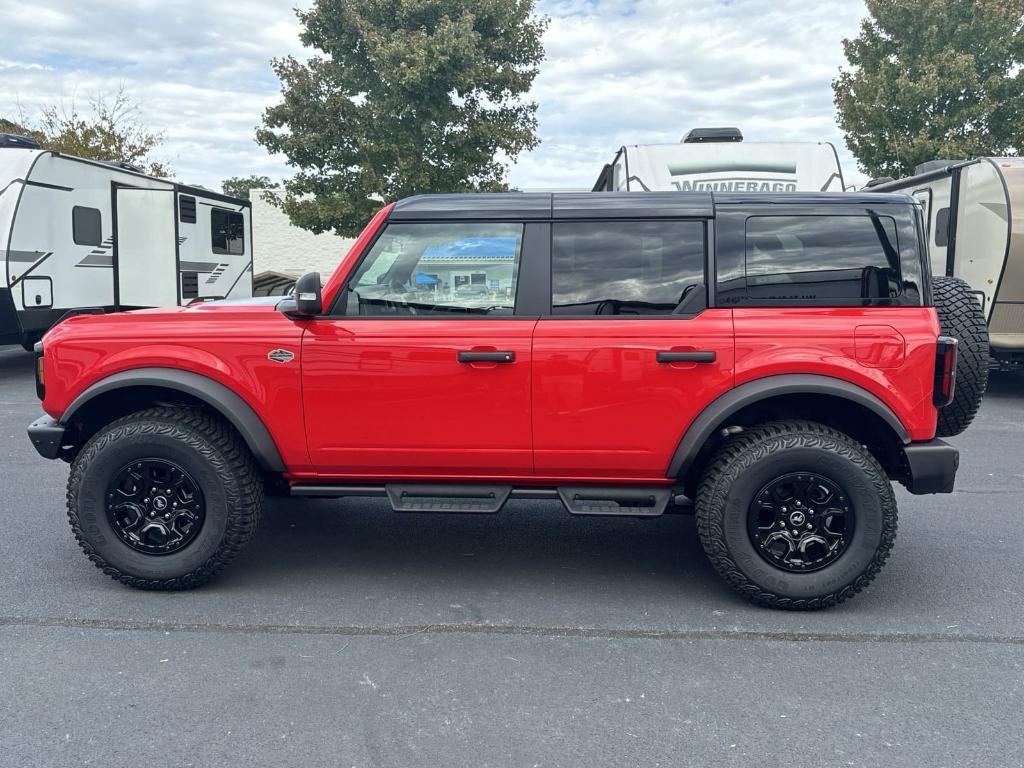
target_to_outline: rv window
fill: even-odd
[[[671,314],[692,290],[705,290],[705,227],[702,221],[660,221],[556,223],[553,228],[552,266],[552,310],[555,315],[638,315]]]
[[[747,219],[745,259],[747,292],[746,305],[823,305],[854,300],[884,300],[897,298],[902,291],[899,253],[895,222],[890,216],[754,216]]]
[[[100,209],[75,206],[72,211],[73,237],[74,243],[79,245],[98,246],[102,244],[101,214]]]
[[[934,244],[938,247],[947,247],[948,243],[950,212],[949,206],[936,211],[934,238]]]
[[[191,196],[182,195],[178,197],[179,207],[179,220],[183,223],[196,223],[197,219],[196,208],[196,198]]]
[[[212,251],[216,254],[239,255],[245,253],[244,234],[244,218],[241,213],[216,208],[212,208],[211,213]]]

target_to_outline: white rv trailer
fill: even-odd
[[[252,240],[249,202],[151,176],[125,164],[96,162],[41,149],[32,141],[0,134],[0,257],[3,261],[3,279],[0,283],[0,344],[20,343],[28,347],[71,309],[100,308],[109,311],[180,305],[197,298],[252,296]]]
[[[721,191],[725,192],[844,191],[844,181],[836,150],[832,144],[825,142],[744,142],[741,132],[735,128],[692,129],[679,144],[622,146],[616,154],[612,162],[604,167],[592,191]]]
[[[988,323],[992,356],[995,363],[1007,367],[1024,365],[1024,158],[980,158],[967,161],[934,161],[918,166],[915,175],[904,179],[869,184],[871,191],[903,192],[912,195],[921,202],[928,225],[930,253],[933,274],[963,278],[976,292]]]

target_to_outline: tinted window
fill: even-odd
[[[240,213],[217,208],[212,208],[211,213],[212,252],[217,254],[240,255],[245,252],[244,237],[244,216]]]
[[[556,223],[553,227],[552,263],[552,308],[555,315],[613,315],[670,314],[693,290],[704,290],[705,248],[704,223],[697,221],[592,222]]]
[[[948,247],[948,242],[950,215],[950,211],[949,207],[945,207],[936,211],[934,242],[937,247]]]
[[[416,315],[429,314],[452,315],[507,315],[513,313],[524,225],[516,223],[412,223],[389,225],[357,270],[348,287],[340,312],[349,315]]]
[[[99,209],[78,206],[74,206],[72,211],[73,223],[73,242],[80,245],[98,246],[102,244],[101,213]]]
[[[747,304],[765,301],[800,305],[806,303],[816,304],[863,299],[890,299],[900,296],[901,290],[900,257],[894,219],[882,216],[756,216],[747,219],[745,256]]]

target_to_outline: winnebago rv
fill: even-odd
[[[69,310],[98,307],[112,311],[183,304],[199,297],[249,297],[252,292],[252,246],[250,202],[149,176],[129,165],[86,160],[41,149],[33,141],[0,133],[0,251],[4,272],[0,288],[0,343],[30,346]]]
[[[990,349],[994,362],[1005,367],[1024,365],[1024,158],[980,158],[969,161],[934,161],[917,166],[915,175],[904,179],[869,185],[871,191],[902,192],[912,195],[922,203],[929,233],[930,256],[933,274],[961,277],[976,291],[988,323]]]
[[[679,144],[625,146],[619,149],[612,162],[604,167],[592,191],[728,191],[733,192],[844,191],[844,182],[836,151],[832,144],[819,142],[744,142],[741,132],[735,128],[692,129]]]

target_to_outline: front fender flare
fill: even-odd
[[[859,386],[842,379],[827,376],[810,374],[782,374],[763,378],[743,384],[722,395],[707,406],[693,421],[680,441],[669,465],[667,477],[684,477],[700,449],[718,426],[725,420],[745,407],[776,396],[799,394],[818,394],[838,397],[866,408],[882,419],[893,431],[896,437],[905,445],[911,442],[908,432],[894,412],[876,396]]]
[[[123,371],[109,376],[91,385],[74,399],[61,416],[60,423],[66,425],[73,419],[76,412],[97,396],[114,390],[138,386],[151,386],[175,390],[192,396],[207,404],[231,423],[251,450],[258,464],[265,470],[276,472],[286,471],[281,455],[269,431],[255,412],[238,394],[222,384],[203,375],[171,368],[148,367]]]

